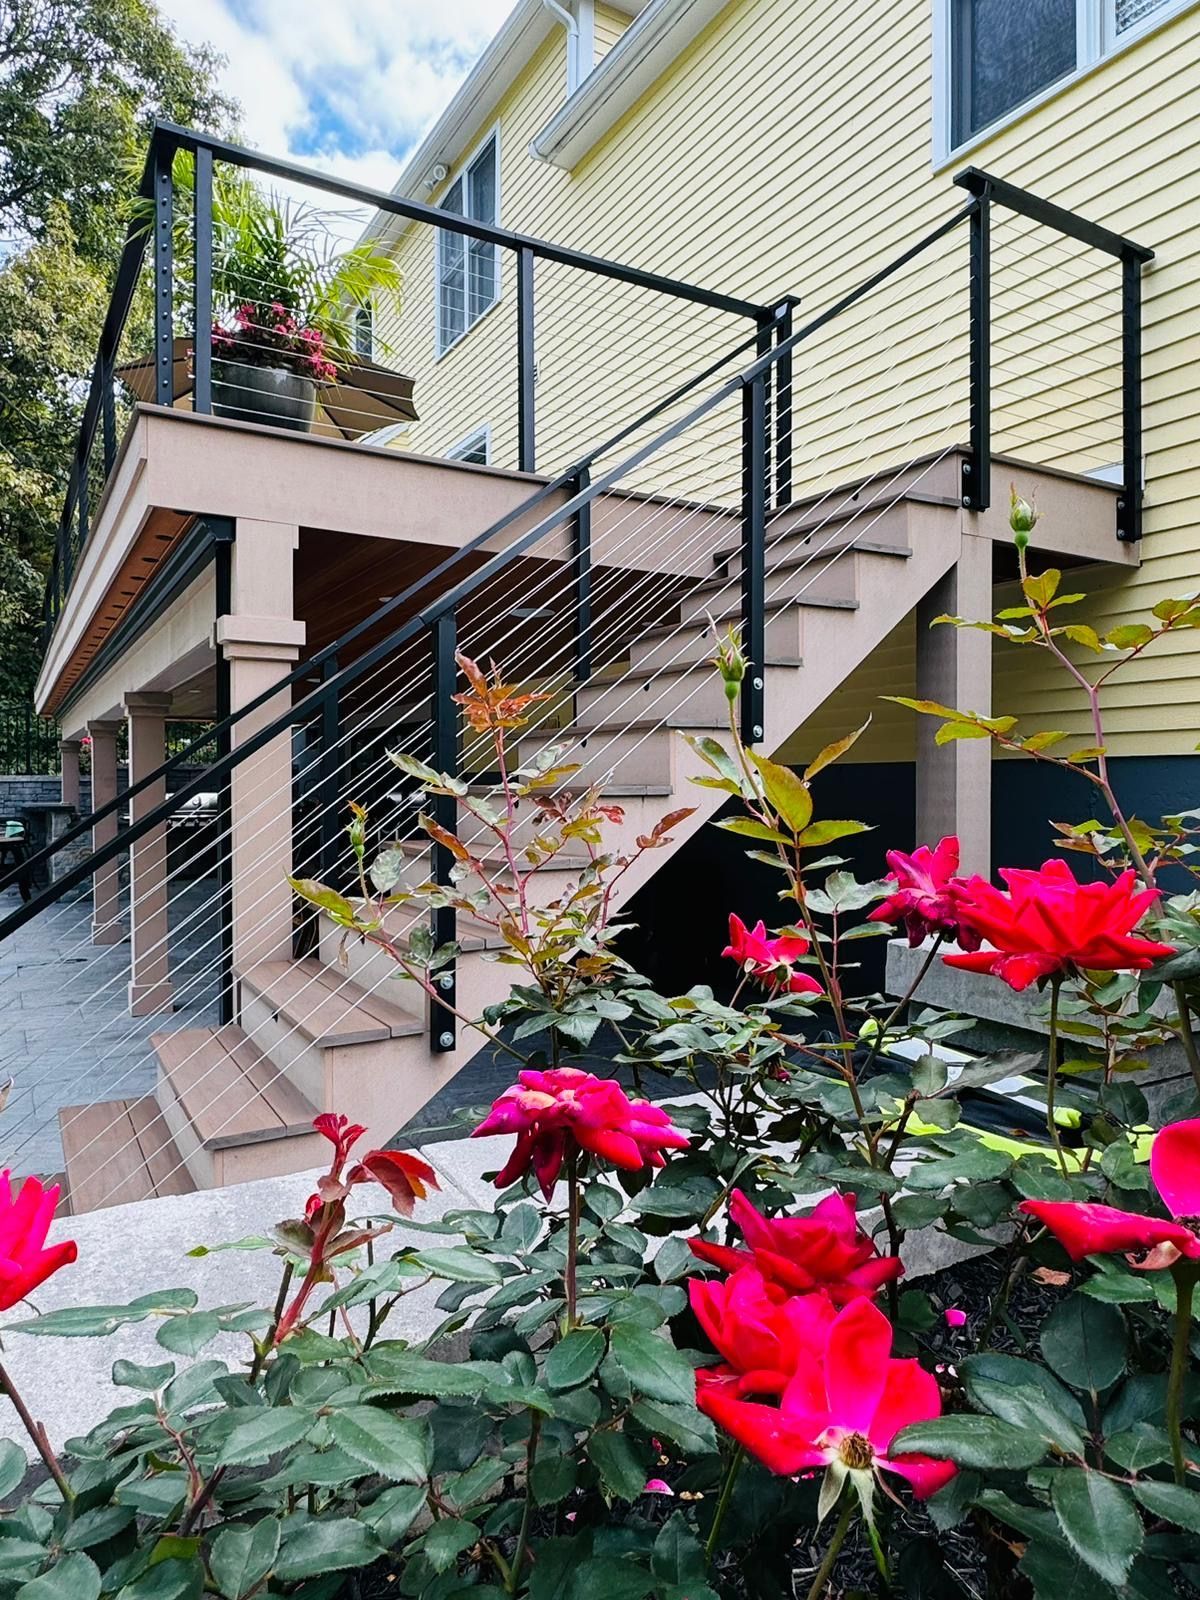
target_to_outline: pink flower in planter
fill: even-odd
[[[522,1070],[516,1083],[496,1099],[486,1119],[471,1133],[473,1138],[505,1133],[516,1133],[517,1141],[512,1154],[494,1182],[501,1189],[532,1168],[545,1197],[549,1199],[565,1158],[573,1150],[583,1151],[626,1171],[666,1165],[663,1150],[687,1148],[688,1136],[672,1125],[666,1112],[648,1101],[628,1098],[615,1079],[601,1079],[579,1069],[564,1067],[546,1071]]]
[[[947,1325],[953,1329],[957,1329],[966,1325],[968,1318],[966,1311],[951,1307],[944,1310],[943,1315]]]
[[[823,1289],[838,1303],[873,1294],[904,1272],[899,1257],[879,1257],[872,1240],[858,1227],[855,1196],[834,1193],[824,1198],[808,1216],[766,1218],[740,1190],[733,1190],[729,1214],[744,1236],[746,1248],[732,1248],[700,1239],[689,1240],[690,1249],[700,1259],[732,1272],[751,1264],[769,1281],[794,1294]]]
[[[643,1490],[643,1494],[652,1494],[670,1497],[674,1497],[674,1491],[665,1481],[659,1478],[649,1478],[646,1483]]]
[[[977,875],[961,884],[954,895],[959,917],[993,948],[943,956],[946,965],[999,976],[1017,992],[1046,977],[1079,969],[1142,970],[1175,953],[1172,947],[1132,932],[1158,896],[1155,890],[1137,888],[1135,874],[1127,870],[1112,882],[1078,883],[1065,860],[1051,858],[1040,870],[1000,869],[1008,890],[1007,895]]]
[[[1018,1209],[1043,1223],[1076,1261],[1093,1254],[1121,1253],[1138,1270],[1162,1270],[1182,1259],[1200,1261],[1200,1118],[1167,1125],[1154,1138],[1149,1162],[1154,1183],[1172,1216],[1173,1221],[1127,1212],[1098,1203],[1023,1201]]]
[[[955,1464],[916,1453],[890,1453],[894,1437],[907,1425],[941,1416],[941,1395],[936,1379],[915,1361],[891,1358],[892,1328],[887,1318],[867,1299],[859,1299],[842,1309],[823,1331],[815,1327],[813,1338],[785,1379],[775,1405],[747,1396],[746,1380],[729,1369],[700,1369],[697,1373],[697,1406],[772,1472],[789,1477],[809,1468],[830,1467],[837,1475],[859,1474],[860,1482],[884,1470],[907,1478],[919,1499],[933,1494],[955,1475]]]
[[[13,1194],[10,1172],[6,1169],[0,1172],[0,1312],[16,1305],[59,1269],[77,1260],[77,1247],[74,1241],[64,1241],[46,1248],[45,1241],[61,1192],[55,1184],[46,1189],[36,1177],[27,1177]]]
[[[809,939],[799,935],[784,935],[769,939],[762,919],[750,930],[736,914],[729,915],[729,943],[722,952],[723,956],[735,960],[744,973],[756,978],[768,988],[794,993],[819,995],[823,992],[820,984],[807,974],[794,971],[792,964],[809,949]]]
[[[928,935],[952,938],[963,950],[972,951],[979,949],[980,937],[972,928],[961,923],[957,912],[955,895],[960,856],[958,836],[951,835],[941,839],[936,847],[919,846],[909,855],[897,850],[887,851],[890,875],[897,885],[895,891],[868,915],[868,920],[900,924],[905,927],[910,947],[920,944]]]

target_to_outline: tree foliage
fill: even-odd
[[[125,223],[128,164],[156,116],[224,132],[235,110],[215,89],[213,52],[182,45],[149,0],[0,0],[0,220],[9,250],[0,267],[0,663],[0,695],[24,696],[32,686],[38,655],[36,625],[73,444]]]

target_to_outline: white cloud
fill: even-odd
[[[328,0],[158,0],[160,8],[183,39],[195,44],[209,43],[228,59],[220,74],[221,87],[241,103],[246,142],[268,153],[286,155],[380,188],[391,188],[413,147],[439,114],[511,7],[512,0],[452,0],[439,6],[427,0],[353,0],[331,5]]]

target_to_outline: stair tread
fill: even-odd
[[[151,1039],[173,1093],[205,1148],[211,1150],[277,1138],[311,1134],[315,1109],[237,1025],[227,1025],[154,1034]]]
[[[659,624],[638,634],[637,644],[652,642],[677,635],[683,640],[690,629],[702,633],[710,630],[710,622],[722,628],[727,622],[740,620],[740,593],[731,588],[728,606],[712,617],[694,617],[671,623]],[[829,609],[851,611],[860,608],[857,600],[828,599],[821,597],[802,596],[778,600],[766,599],[764,614],[768,621],[797,608]]]
[[[72,1213],[77,1215],[95,1209],[146,1199],[193,1192],[195,1187],[153,1096],[60,1107],[59,1117]]]
[[[911,558],[913,553],[910,547],[879,541],[853,539],[847,542],[831,543],[827,550],[822,543],[811,549],[802,549],[813,533],[802,536],[798,533],[794,536],[790,533],[785,536],[790,544],[793,538],[798,540],[800,546],[793,555],[773,559],[768,550],[767,582],[775,573],[787,571],[819,561],[831,561],[848,553],[855,553],[906,560]],[[713,560],[714,566],[724,566],[740,554],[740,546],[714,552]]]
[[[256,963],[239,982],[274,1008],[302,1036],[317,1045],[334,1047],[413,1035],[424,1031],[424,1021],[375,993],[371,992],[310,956],[301,960]]]
[[[684,677],[693,672],[716,672],[712,661],[706,658],[682,660],[657,667],[628,667],[620,676],[609,679],[594,679],[582,688],[598,692],[612,690],[627,682],[651,682],[658,679]],[[768,654],[765,664],[768,668],[796,669],[804,665],[800,657],[784,657]],[[604,793],[606,798],[617,793],[617,789],[605,788]],[[660,787],[652,793],[669,794],[671,789]]]

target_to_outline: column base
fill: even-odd
[[[98,945],[112,945],[125,942],[128,938],[128,934],[121,920],[103,921],[92,920],[90,936],[92,943]]]
[[[128,1008],[131,1016],[148,1016],[173,1009],[173,985],[165,981],[151,984],[130,983],[128,987]]]

